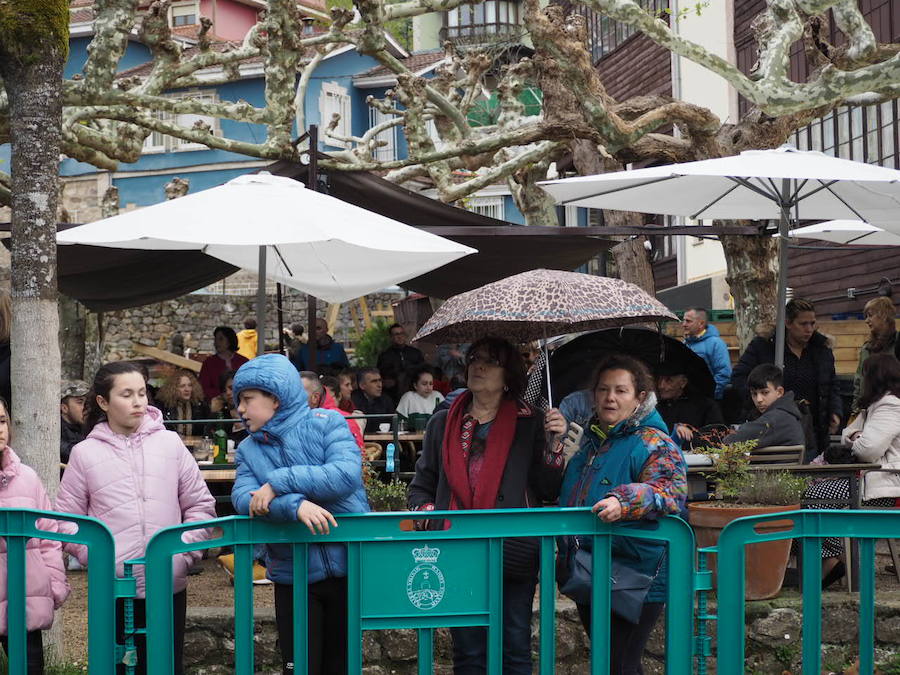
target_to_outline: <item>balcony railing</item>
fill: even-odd
[[[470,44],[480,44],[506,40],[524,31],[523,27],[516,23],[509,23],[494,22],[490,23],[472,23],[460,25],[442,27],[440,34],[440,41],[450,40]]]

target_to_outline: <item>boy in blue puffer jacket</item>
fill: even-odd
[[[237,471],[231,499],[238,514],[284,522],[301,521],[315,534],[326,534],[337,525],[332,513],[360,513],[370,511],[363,484],[360,453],[344,418],[334,410],[310,409],[297,369],[282,355],[263,355],[243,365],[234,377],[233,388],[236,405],[250,435],[239,444],[236,461]],[[308,587],[309,673],[346,673],[347,630],[346,549],[342,543],[309,546]],[[267,575],[274,583],[276,620],[284,673],[293,673],[292,557],[290,544],[267,544]]]

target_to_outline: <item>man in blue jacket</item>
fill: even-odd
[[[309,408],[305,391],[295,367],[283,355],[261,355],[243,366],[235,377],[233,388],[238,410],[250,435],[238,445],[236,477],[231,498],[237,513],[282,522],[303,522],[313,534],[325,534],[338,525],[332,514],[369,512],[369,507],[362,481],[360,452],[343,417],[337,411]],[[347,560],[345,544],[317,544],[309,547],[308,579],[299,581],[308,587],[309,673],[347,673]],[[290,544],[266,544],[267,573],[274,586],[277,629],[284,673],[293,673],[293,564]]]
[[[702,308],[691,308],[685,312],[682,323],[686,343],[691,349],[705,360],[715,380],[715,391],[714,398],[720,400],[731,378],[731,365],[727,347],[716,327],[708,324],[708,318],[706,310]]]
[[[316,320],[315,336],[310,336],[310,340],[315,339],[317,348],[316,361],[316,371],[321,375],[336,375],[341,371],[349,367],[349,361],[342,343],[335,341],[328,331],[327,321],[320,318]],[[293,362],[297,371],[310,370],[309,363],[309,342],[300,346]]]

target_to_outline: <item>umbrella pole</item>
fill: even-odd
[[[545,336],[543,342],[543,346],[545,366],[545,378],[547,386],[547,393],[548,409],[553,407],[552,388],[551,390],[550,370],[549,357],[548,340],[546,336],[546,329],[545,332]]]
[[[313,296],[307,294],[307,315],[309,330],[307,342],[308,352],[307,350],[308,357],[304,367],[309,371],[317,372],[317,349],[318,351],[316,326],[317,320],[317,299]]]
[[[257,330],[257,355],[262,355],[265,351],[265,345],[266,325],[265,326],[266,315],[266,246],[259,246],[258,280],[256,308]]]
[[[787,282],[788,252],[788,232],[789,206],[791,179],[783,179],[782,184],[782,191],[780,205],[779,238],[779,260],[775,336],[775,364],[783,369],[784,363],[785,331],[785,313]]]
[[[311,295],[307,293],[307,310],[308,328],[307,351],[308,357],[304,367],[309,371],[317,372],[317,334],[316,330],[317,316],[317,299]],[[318,170],[317,163],[318,141],[318,125],[310,125],[309,130],[309,152],[308,183],[307,187],[313,191],[318,191]]]
[[[278,336],[279,352],[283,354],[285,353],[285,344],[283,306],[282,286],[281,283],[276,283],[276,311]]]

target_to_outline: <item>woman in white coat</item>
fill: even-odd
[[[862,463],[878,463],[884,469],[900,469],[900,362],[891,354],[877,354],[868,358],[863,365],[863,386],[860,398],[860,414],[842,433],[842,443],[850,449],[854,459]],[[900,496],[900,474],[873,471],[862,476],[861,495],[863,507],[892,507]],[[841,539],[825,538],[822,546],[823,570],[823,589],[842,577],[846,567],[839,559],[842,552]],[[845,500],[849,498],[849,479],[833,479],[819,482],[807,490],[806,497],[812,499],[824,499]]]

